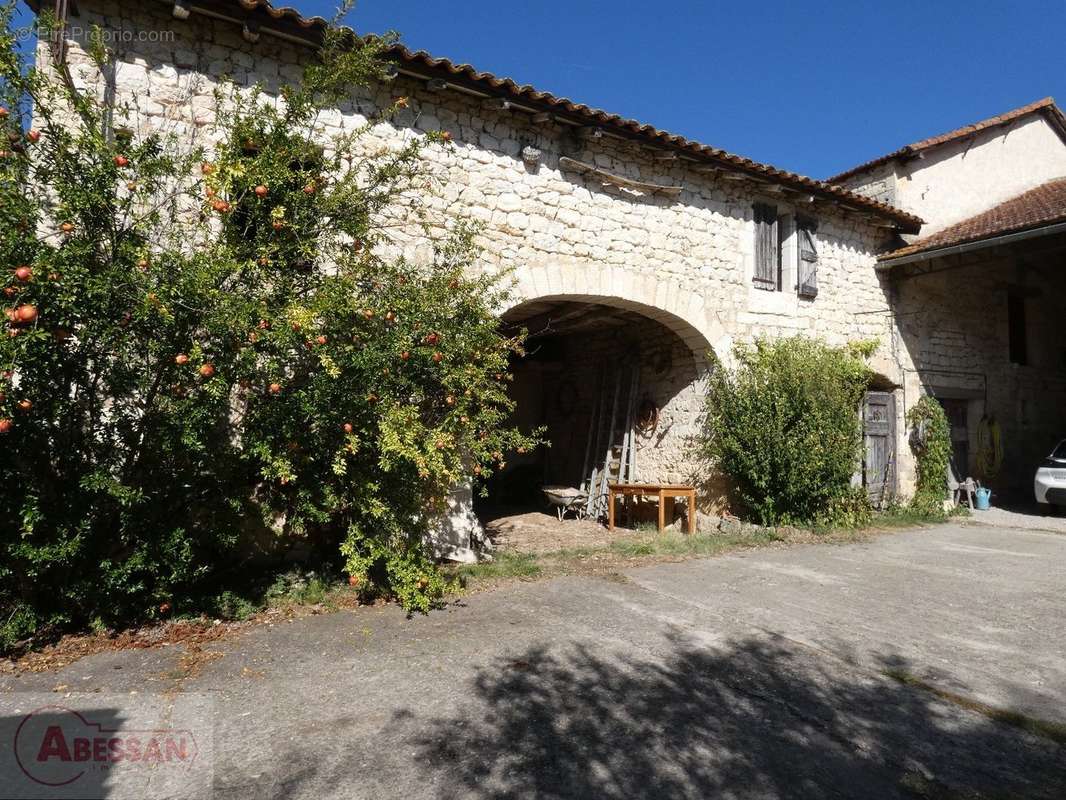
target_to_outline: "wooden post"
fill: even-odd
[[[688,523],[688,532],[691,536],[696,533],[696,498],[694,490],[689,494],[688,501],[689,518]]]
[[[602,497],[608,490],[608,486],[610,478],[610,462],[613,451],[613,440],[618,406],[622,375],[620,369],[616,371],[615,380],[615,385],[611,410],[611,416],[609,422],[609,430],[606,447],[606,452],[604,460],[604,464],[598,496]]]
[[[598,419],[597,410],[598,412],[599,397],[602,393],[604,377],[603,369],[601,365],[596,383],[597,387],[597,393],[594,397],[590,410],[590,418],[588,438],[587,438],[582,470],[582,481],[588,481],[588,493],[591,494],[591,479],[588,472],[591,453],[594,452],[593,447],[593,440],[597,429]],[[583,482],[580,489],[585,490],[585,485]]]
[[[635,447],[634,434],[634,422],[633,417],[635,409],[636,395],[639,388],[639,366],[631,367],[630,385],[626,404],[625,425],[618,477],[620,483],[635,483],[635,477],[629,469],[630,457],[630,450]]]
[[[599,383],[599,396],[595,399],[593,424],[590,430],[590,442],[593,441],[591,458],[596,459],[601,439],[601,431],[605,412],[606,396],[606,383],[607,379],[605,367],[601,367]],[[591,473],[588,480],[586,507],[586,517],[592,516],[595,510],[596,498],[596,490],[599,485],[599,472],[593,459]],[[585,474],[589,474],[586,467]]]
[[[660,488],[658,494],[658,500],[659,504],[658,511],[658,531],[661,535],[665,529],[665,494],[664,490]]]
[[[615,495],[613,489],[608,488],[608,527],[609,531],[613,531],[615,527]]]

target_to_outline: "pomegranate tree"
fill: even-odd
[[[248,552],[244,543],[257,528],[285,542],[304,537],[342,564],[360,591],[392,594],[410,608],[427,608],[441,597],[445,585],[423,547],[451,489],[472,472],[486,476],[499,461],[492,454],[537,444],[506,424],[511,408],[505,389],[509,354],[519,343],[500,337],[494,312],[507,297],[499,281],[475,268],[474,230],[454,223],[424,263],[384,257],[390,229],[379,226],[380,212],[427,190],[425,148],[450,147],[444,134],[411,139],[401,150],[383,153],[352,135],[326,143],[313,129],[322,106],[340,103],[379,74],[381,41],[351,50],[340,33],[329,33],[319,61],[310,60],[302,83],[286,89],[286,104],[262,103],[254,93],[222,92],[207,152],[149,128],[133,136],[100,136],[110,112],[41,73],[23,69],[7,16],[0,39],[0,106],[28,103],[35,135],[0,165],[0,263],[7,278],[8,336],[0,337],[0,480],[0,634],[0,650],[34,635],[92,622],[115,624],[189,609],[189,593]],[[0,118],[0,135],[22,137],[18,113]],[[415,218],[426,203],[400,208]]]

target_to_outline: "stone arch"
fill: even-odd
[[[714,310],[707,305],[703,292],[676,279],[657,277],[603,264],[568,263],[564,265],[545,265],[519,268],[514,275],[516,283],[510,304],[500,312],[506,320],[508,312],[529,301],[553,300],[597,303],[633,311],[658,322],[675,333],[691,349],[699,374],[707,369],[709,353],[722,361],[727,361],[732,342]]]

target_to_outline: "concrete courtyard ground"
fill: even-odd
[[[1061,510],[1035,504],[1024,503],[1007,507],[993,507],[985,511],[972,511],[970,522],[996,527],[1043,531],[1066,534],[1066,514]]]
[[[95,654],[57,672],[0,677],[0,736],[7,737],[21,692],[48,691],[170,697],[210,696],[214,731],[213,782],[219,798],[766,798],[789,797],[1062,798],[1066,792],[1066,536],[967,523],[893,533],[860,544],[794,546],[636,569],[609,579],[579,576],[512,585],[470,597],[449,609],[409,620],[396,607],[362,609],[250,629],[191,655],[177,648]],[[123,797],[118,773],[101,784],[102,793]]]

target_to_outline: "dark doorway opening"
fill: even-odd
[[[547,299],[526,302],[503,315],[504,332],[529,331],[524,356],[513,358],[510,394],[516,405],[512,420],[523,429],[543,427],[550,445],[525,454],[509,454],[506,467],[475,487],[475,510],[491,530],[493,520],[532,512],[555,515],[542,490],[546,486],[567,487],[595,495],[600,490],[599,479],[591,490],[593,470],[606,468],[611,476],[665,481],[672,470],[680,470],[686,455],[684,439],[693,432],[701,407],[695,383],[698,377],[697,360],[691,346],[666,325],[636,310],[590,299],[580,301]]]

